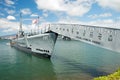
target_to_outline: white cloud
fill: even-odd
[[[4,33],[11,32],[16,33],[18,31],[19,27],[19,22],[13,22],[8,20],[4,18],[0,18],[0,26],[1,24],[0,28],[3,29],[1,32],[6,32]],[[23,30],[28,30],[30,28],[27,28],[27,25],[23,24],[22,28],[23,26]]]
[[[15,10],[7,10],[7,13],[10,14],[14,14],[15,12]]]
[[[0,28],[6,29],[11,28],[14,30],[15,30],[19,29],[16,27],[19,25],[18,22],[12,22],[6,19],[2,18],[0,18],[0,26],[1,24]]]
[[[47,13],[43,13],[44,18],[45,17],[48,17],[48,14]]]
[[[101,20],[91,21],[87,23],[90,25],[92,25],[104,27],[115,28],[116,28],[120,29],[120,25],[119,27],[120,23],[120,20],[116,21],[111,19],[103,19],[105,20]]]
[[[56,10],[59,11],[64,10],[60,7],[60,3],[63,1],[61,0],[36,0],[36,4],[37,4],[39,9],[51,10],[56,11]],[[46,4],[47,2],[47,6]]]
[[[8,29],[6,29],[1,32],[9,33],[7,32],[12,32],[14,30],[10,28]]]
[[[114,27],[113,24],[114,26],[116,22],[111,19],[102,19],[104,20],[98,19],[100,20],[91,21],[90,20],[89,25],[94,25],[106,27]]]
[[[15,10],[11,10],[7,8],[3,9],[9,14],[14,14],[15,12]]]
[[[95,18],[102,18],[111,17],[113,15],[110,13],[104,13],[102,14],[95,14],[87,16],[94,19]]]
[[[45,17],[39,17],[39,21],[40,23],[45,22],[47,21],[43,18]]]
[[[103,13],[105,14],[101,14],[98,16],[103,17],[109,17],[113,15],[110,13]]]
[[[96,26],[105,27],[118,28],[120,29],[120,25],[119,27],[120,23],[120,19],[116,20],[118,21],[111,19],[101,19],[97,20],[87,21],[85,22],[84,20],[84,22],[79,20],[79,19],[69,17],[68,15],[67,17],[61,18],[60,18],[58,22],[55,23],[64,23],[71,24],[69,23],[74,24],[78,24],[87,25]]]
[[[41,14],[45,17],[48,17],[48,11],[47,10],[43,10],[43,14]]]
[[[31,10],[29,8],[25,8],[21,10],[22,14],[27,15],[27,14],[31,14]]]
[[[35,14],[31,14],[31,17],[38,17],[40,15]]]
[[[91,6],[94,2],[94,0],[36,0],[36,3],[38,7],[38,9],[48,10],[53,11],[59,11],[64,12],[69,15],[74,16],[81,16],[88,12],[91,8]],[[48,3],[47,4],[47,5],[44,4]]]
[[[13,5],[15,3],[11,0],[5,0],[6,4],[11,5]]]
[[[9,15],[7,17],[8,20],[15,20],[17,19],[13,16]]]
[[[100,6],[102,6],[104,8],[109,8],[113,9],[117,11],[120,11],[120,0],[96,0]]]

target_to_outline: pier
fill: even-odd
[[[103,27],[97,26],[82,25],[80,24],[50,24],[46,25],[43,29],[42,32],[46,32],[51,31],[63,36],[73,39],[81,41],[87,43],[97,46],[108,49],[114,51],[120,52],[120,38],[119,40],[120,34],[120,29],[114,28]]]

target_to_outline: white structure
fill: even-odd
[[[103,27],[93,26],[86,25],[74,24],[50,24],[52,25],[48,25],[50,26],[50,30],[56,33],[69,37],[73,39],[89,43],[95,45],[105,48],[115,51],[120,52],[120,29],[112,28]]]

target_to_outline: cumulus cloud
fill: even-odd
[[[32,17],[38,17],[40,15],[34,14],[29,15]]]
[[[9,15],[7,17],[8,20],[15,20],[17,19],[13,16]]]
[[[38,7],[38,9],[42,9],[51,10],[57,11],[56,10],[58,11],[65,10],[61,8],[60,5],[62,2],[62,0],[36,0],[36,3]],[[48,3],[47,4],[47,5],[44,4]]]
[[[48,10],[53,11],[60,11],[72,16],[81,16],[88,12],[91,8],[91,6],[94,2],[94,0],[35,0],[35,1],[37,5],[38,9]],[[47,4],[47,5],[44,4],[48,3]]]
[[[0,26],[1,24],[0,28],[5,29],[13,29],[15,32],[18,28],[19,23],[17,22],[12,22],[4,18],[0,18]]]
[[[80,21],[79,19],[75,18],[70,19],[72,18],[68,16],[66,16],[68,17],[60,18],[58,22],[55,23],[64,23],[71,24],[69,23],[76,24],[89,25],[94,26],[107,27],[115,28],[119,28],[120,30],[120,25],[119,27],[120,23],[120,19],[116,20],[118,21],[111,19],[101,19],[88,21]]]
[[[120,11],[120,0],[96,0],[98,4],[104,8],[109,8],[113,9],[117,11]]]
[[[7,8],[4,8],[5,11],[9,14],[14,14],[15,12],[15,10],[11,10]]]
[[[19,29],[19,25],[20,23],[19,22],[15,22],[9,21],[9,20],[4,18],[0,18],[0,28],[2,31],[0,32],[4,32],[4,34],[9,32],[12,33],[17,33]],[[22,27],[25,32],[30,31],[32,29],[31,25],[29,25],[23,24]]]
[[[110,13],[105,13],[101,14],[97,14],[89,15],[88,17],[95,19],[96,18],[102,18],[111,17],[113,15]]]
[[[116,23],[114,20],[110,19],[102,19],[104,20],[98,19],[100,20],[91,21],[90,20],[89,25],[94,25],[104,27],[115,27],[115,23]]]
[[[14,14],[15,12],[15,10],[7,10],[7,13],[10,14]]]
[[[48,17],[48,13],[49,14],[47,10],[43,10],[42,16],[43,14],[44,17]]]
[[[44,18],[45,17],[48,17],[48,14],[47,13],[43,13]]]
[[[11,0],[5,0],[6,4],[11,5],[13,5],[15,3]]]
[[[7,32],[13,32],[14,30],[10,28],[8,29],[6,29],[1,32],[9,33]]]
[[[31,14],[31,10],[29,8],[25,8],[21,10],[22,14],[27,15],[27,14]]]

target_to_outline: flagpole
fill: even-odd
[[[39,15],[38,17],[38,35],[39,33]]]
[[[19,30],[21,33],[22,29],[22,13],[20,11],[20,26]]]

